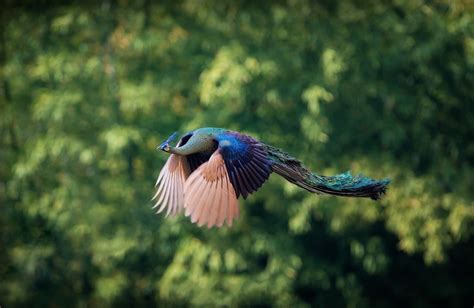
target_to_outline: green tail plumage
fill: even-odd
[[[390,182],[390,179],[376,180],[360,175],[354,177],[348,172],[333,176],[323,176],[312,173],[302,165],[300,161],[279,149],[265,144],[266,149],[272,162],[272,170],[277,173],[289,181],[311,192],[319,193],[323,193],[340,196],[357,197],[365,197],[377,200],[381,198],[386,191],[387,186]]]

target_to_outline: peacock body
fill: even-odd
[[[157,190],[153,199],[157,200],[154,208],[158,207],[158,214],[165,210],[167,215],[177,215],[184,207],[186,216],[190,216],[192,222],[201,225],[221,227],[225,222],[230,226],[239,215],[238,197],[242,196],[245,200],[248,195],[258,190],[270,176],[273,171],[290,182],[313,193],[352,197],[364,197],[379,200],[385,192],[389,179],[376,180],[360,175],[354,177],[348,172],[333,176],[324,176],[313,173],[303,166],[301,162],[280,149],[259,141],[245,134],[221,128],[199,128],[183,135],[175,147],[169,145],[175,137],[176,132],[158,147],[160,149],[171,154],[156,181]]]

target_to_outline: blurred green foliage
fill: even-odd
[[[210,306],[222,305],[315,306],[445,306],[470,307],[474,302],[474,203],[473,199],[474,155],[474,6],[470,0],[318,1],[166,1],[160,4],[144,1],[109,0],[93,5],[25,1],[21,4],[6,0],[1,8],[0,170],[0,305],[19,306],[189,305]],[[167,220],[150,210],[154,181],[167,156],[154,149],[170,133],[204,126],[226,127],[248,133],[292,153],[320,174],[332,174],[350,169],[376,178],[391,177],[393,182],[385,199],[378,203],[368,200],[315,196],[273,176],[262,189],[241,204],[241,217],[233,228],[201,230],[183,217]]]

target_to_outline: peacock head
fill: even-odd
[[[170,147],[169,144],[165,144],[163,145],[162,146],[161,144],[160,149],[165,152],[169,152],[170,151]]]
[[[159,149],[165,152],[170,152],[171,147],[170,147],[169,143],[173,141],[176,137],[177,136],[177,132],[175,132],[167,138],[162,144],[157,147],[157,149]]]

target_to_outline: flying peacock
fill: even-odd
[[[273,171],[291,182],[311,192],[350,197],[366,197],[377,201],[384,194],[389,183],[388,179],[376,180],[360,175],[354,177],[348,172],[333,176],[317,175],[305,168],[299,160],[277,148],[259,141],[245,134],[221,128],[199,128],[183,135],[175,147],[169,145],[178,133],[173,134],[157,148],[171,154],[156,180],[157,191],[153,199],[157,201],[153,208],[159,207],[157,214],[166,209],[166,215],[177,215],[184,207],[186,216],[190,216],[192,222],[201,225],[221,227],[226,222],[230,227],[239,214],[238,198],[242,196],[245,200],[248,195],[258,190],[269,177]]]

